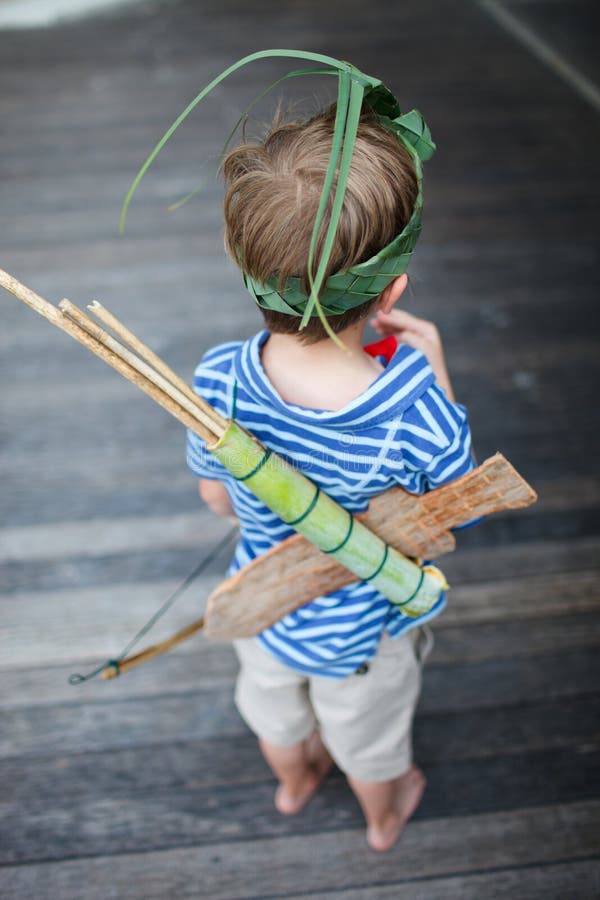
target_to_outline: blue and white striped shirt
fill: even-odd
[[[465,408],[449,401],[435,381],[433,372],[423,353],[401,344],[379,376],[365,392],[337,411],[316,410],[284,402],[271,384],[261,364],[261,348],[269,334],[263,330],[248,341],[225,343],[208,351],[195,372],[194,387],[221,415],[234,417],[268,447],[293,464],[350,512],[362,512],[368,507],[369,498],[397,485],[417,495],[456,478],[473,469],[470,435]],[[367,583],[357,582],[317,599],[290,614],[258,636],[259,642],[282,662],[303,673],[337,678],[345,677],[375,655],[384,628],[393,637],[436,616],[446,604],[444,595],[424,617],[410,618]],[[207,452],[202,439],[188,431],[188,465],[198,477],[223,481],[240,522],[240,538],[229,570],[231,574],[294,532]]]

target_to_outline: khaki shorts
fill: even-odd
[[[241,666],[236,686],[236,705],[245,722],[259,737],[276,746],[289,746],[306,739],[318,728],[324,742],[339,768],[349,776],[365,781],[382,781],[397,777],[407,771],[412,762],[411,732],[413,715],[420,691],[421,664],[431,647],[432,639],[428,628],[416,628],[394,640],[384,632],[377,654],[368,664],[368,672],[339,679],[304,675],[280,663],[254,639],[237,640],[234,644]]]

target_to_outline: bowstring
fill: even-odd
[[[149,633],[154,626],[173,605],[177,600],[232,541],[238,530],[238,526],[236,522],[223,537],[219,539],[188,575],[184,579],[161,606],[139,630],[124,648],[116,660],[112,659],[106,661],[91,671],[85,674],[73,673],[68,677],[68,683],[72,685],[82,684],[94,678],[129,655],[131,651],[144,636]]]

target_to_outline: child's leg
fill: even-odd
[[[283,665],[270,655],[251,638],[234,642],[241,667],[236,686],[236,704],[242,716],[259,739],[259,745],[266,760],[279,782],[275,797],[275,805],[279,812],[289,815],[299,812],[318,788],[332,765],[332,760],[322,742],[317,728],[318,724],[309,698],[307,678]]]
[[[406,823],[417,808],[425,786],[425,777],[412,763],[411,731],[413,715],[420,689],[422,657],[418,633],[412,632],[393,640],[384,633],[376,655],[362,672],[337,681],[316,678],[311,680],[311,699],[320,722],[323,739],[339,767],[345,772],[365,814],[368,844],[375,850],[387,850],[394,844]]]
[[[399,837],[404,826],[416,810],[427,782],[423,774],[414,764],[404,775],[384,782],[368,782],[348,777],[349,783],[361,805],[367,824],[367,840],[372,849],[382,851],[390,849]]]
[[[317,790],[332,766],[332,759],[321,741],[319,733],[315,732],[310,738],[290,746],[277,746],[269,743],[263,739],[258,740],[265,759],[280,783],[275,795],[275,806],[280,813],[290,815],[298,813]]]

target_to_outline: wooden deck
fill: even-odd
[[[182,429],[113,373],[9,296],[0,298],[2,567],[0,780],[2,821],[0,895],[4,900],[309,898],[356,900],[464,898],[591,898],[600,895],[599,597],[598,286],[598,111],[553,58],[546,62],[479,3],[462,0],[243,2],[156,1],[46,30],[3,32],[0,61],[2,266],[56,303],[65,295],[80,305],[100,298],[187,377],[207,345],[252,333],[260,320],[221,251],[219,189],[210,165],[229,126],[262,84],[283,70],[270,62],[220,87],[147,176],[132,208],[125,238],[115,234],[120,202],[136,167],[179,109],[217,72],[256,48],[287,45],[346,57],[395,88],[404,104],[424,110],[440,149],[427,169],[426,231],[414,265],[411,309],[440,323],[458,396],[469,406],[479,458],[501,449],[537,488],[540,502],[527,512],[496,517],[460,536],[460,550],[444,563],[453,588],[449,609],[439,622],[415,729],[416,756],[429,778],[424,802],[394,851],[378,856],[366,848],[359,808],[338,772],[301,816],[285,820],[272,809],[273,782],[232,702],[234,663],[230,647],[199,639],[115,682],[69,686],[66,677],[118,652],[222,531],[196,498],[194,481],[184,467]],[[590,0],[527,0],[502,5],[596,86],[598,7]],[[194,619],[225,563],[220,560],[172,611],[160,634]],[[171,216],[163,208],[203,180],[204,194]]]

